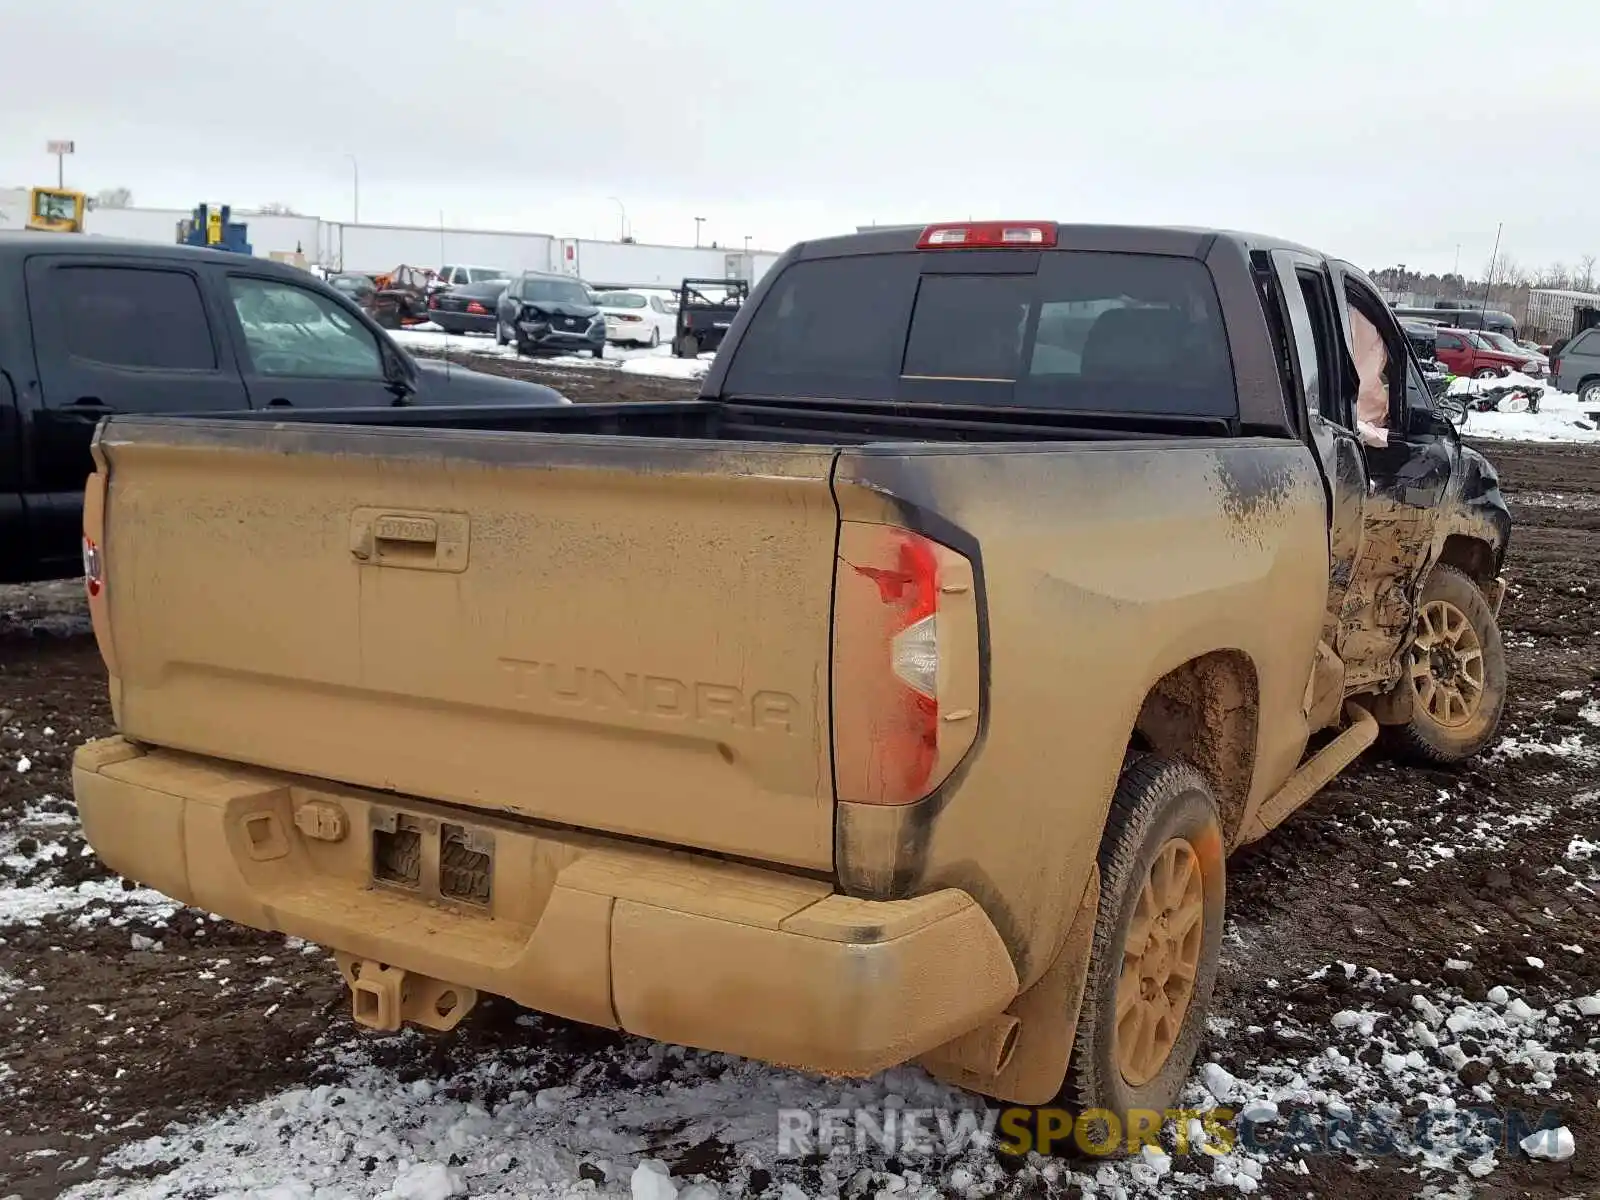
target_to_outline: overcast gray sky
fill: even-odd
[[[1283,234],[1376,268],[1399,262],[1424,269],[1480,271],[1504,220],[1504,249],[1528,267],[1600,252],[1599,19],[1592,0],[1448,0],[1025,2],[1014,0],[292,0],[179,3],[170,0],[0,0],[0,186],[54,182],[46,139],[75,139],[67,182],[89,191],[126,185],[140,204],[188,208],[204,199],[249,207],[273,199],[330,219],[350,219],[355,155],[363,220],[414,223],[615,237],[620,197],[639,241],[691,242],[699,215],[708,241],[771,247],[864,224],[973,216],[1225,225]]]

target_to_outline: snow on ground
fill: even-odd
[[[679,359],[665,346],[634,349],[608,345],[603,359],[597,360],[586,354],[561,355],[538,359],[542,363],[556,367],[620,371],[624,373],[676,379],[699,379],[705,375],[715,355],[707,352],[694,359]],[[398,343],[411,349],[456,355],[473,355],[516,359],[515,347],[497,345],[492,338],[466,335],[450,335],[429,323],[390,333]]]
[[[1458,376],[1451,385],[1450,394],[1463,399],[1488,389],[1510,386],[1520,387],[1539,397],[1539,412],[1470,412],[1462,432],[1469,437],[1499,440],[1544,442],[1600,443],[1600,422],[1580,408],[1575,395],[1559,391],[1542,381],[1513,372],[1507,377],[1481,381]]]
[[[0,938],[5,927],[36,923],[47,916],[84,909],[74,923],[80,928],[101,920],[119,926],[136,919],[163,920],[181,907],[159,893],[146,888],[125,889],[118,880],[101,878],[72,881],[69,871],[69,837],[77,833],[78,822],[71,804],[48,794],[26,805],[20,817],[8,828],[0,830],[0,868],[5,868],[0,884]],[[79,842],[76,854],[87,859],[93,852]]]

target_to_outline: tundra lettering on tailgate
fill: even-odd
[[[747,697],[739,687],[702,681],[687,681],[661,675],[609,671],[593,667],[543,661],[503,658],[498,661],[515,698],[538,708],[561,706],[623,712],[669,721],[689,720],[792,734],[798,702],[792,695],[778,691],[760,690]]]

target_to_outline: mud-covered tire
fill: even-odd
[[[511,340],[507,334],[505,326],[503,322],[497,319],[496,325],[495,338],[497,345],[504,346],[508,345]]]
[[[1081,1114],[1107,1109],[1123,1122],[1131,1109],[1166,1110],[1174,1105],[1200,1045],[1217,972],[1225,906],[1225,850],[1215,800],[1205,779],[1189,765],[1150,755],[1126,766],[1118,784],[1099,851],[1100,899],[1087,976],[1064,1097]],[[1171,1042],[1158,1068],[1127,1073],[1124,1041],[1138,1042],[1131,1021],[1146,1019],[1128,1012],[1118,1028],[1119,995],[1156,991],[1130,964],[1135,988],[1124,981],[1125,963],[1136,950],[1129,942],[1137,919],[1145,929],[1140,899],[1154,881],[1151,867],[1168,859],[1175,839],[1187,844],[1191,867],[1199,876],[1197,952],[1181,1018],[1163,1024]],[[1172,984],[1161,990],[1169,1013]],[[1177,928],[1157,920],[1150,927]]]
[[[1463,616],[1470,625],[1482,656],[1482,685],[1470,715],[1458,722],[1445,722],[1425,703],[1415,664],[1419,651],[1415,642],[1406,652],[1403,662],[1404,673],[1398,687],[1408,690],[1409,719],[1404,723],[1385,727],[1385,744],[1399,757],[1430,765],[1455,765],[1470,759],[1488,745],[1497,732],[1506,699],[1507,678],[1502,638],[1487,598],[1471,578],[1452,566],[1437,564],[1423,587],[1419,605],[1422,614],[1441,604]],[[1423,635],[1423,618],[1419,616],[1419,640]]]

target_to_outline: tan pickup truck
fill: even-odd
[[[1471,756],[1494,735],[1506,688],[1496,617],[1509,521],[1491,466],[1466,447],[1421,381],[1402,332],[1360,272],[1303,248],[1237,234],[1020,222],[881,231],[798,245],[773,268],[743,308],[696,402],[457,411],[385,409],[218,419],[115,417],[100,425],[86,507],[85,573],[120,735],[80,749],[73,778],[87,838],[111,867],[191,905],[333,947],[363,1025],[452,1027],[485,991],[586,1023],[826,1072],[860,1074],[916,1059],[945,1079],[1016,1102],[1072,1101],[1117,1110],[1167,1107],[1191,1066],[1217,969],[1227,852],[1271,830],[1384,731],[1398,748],[1441,762]],[[1350,330],[1361,319],[1381,334],[1379,413],[1353,411],[1362,383]]]

